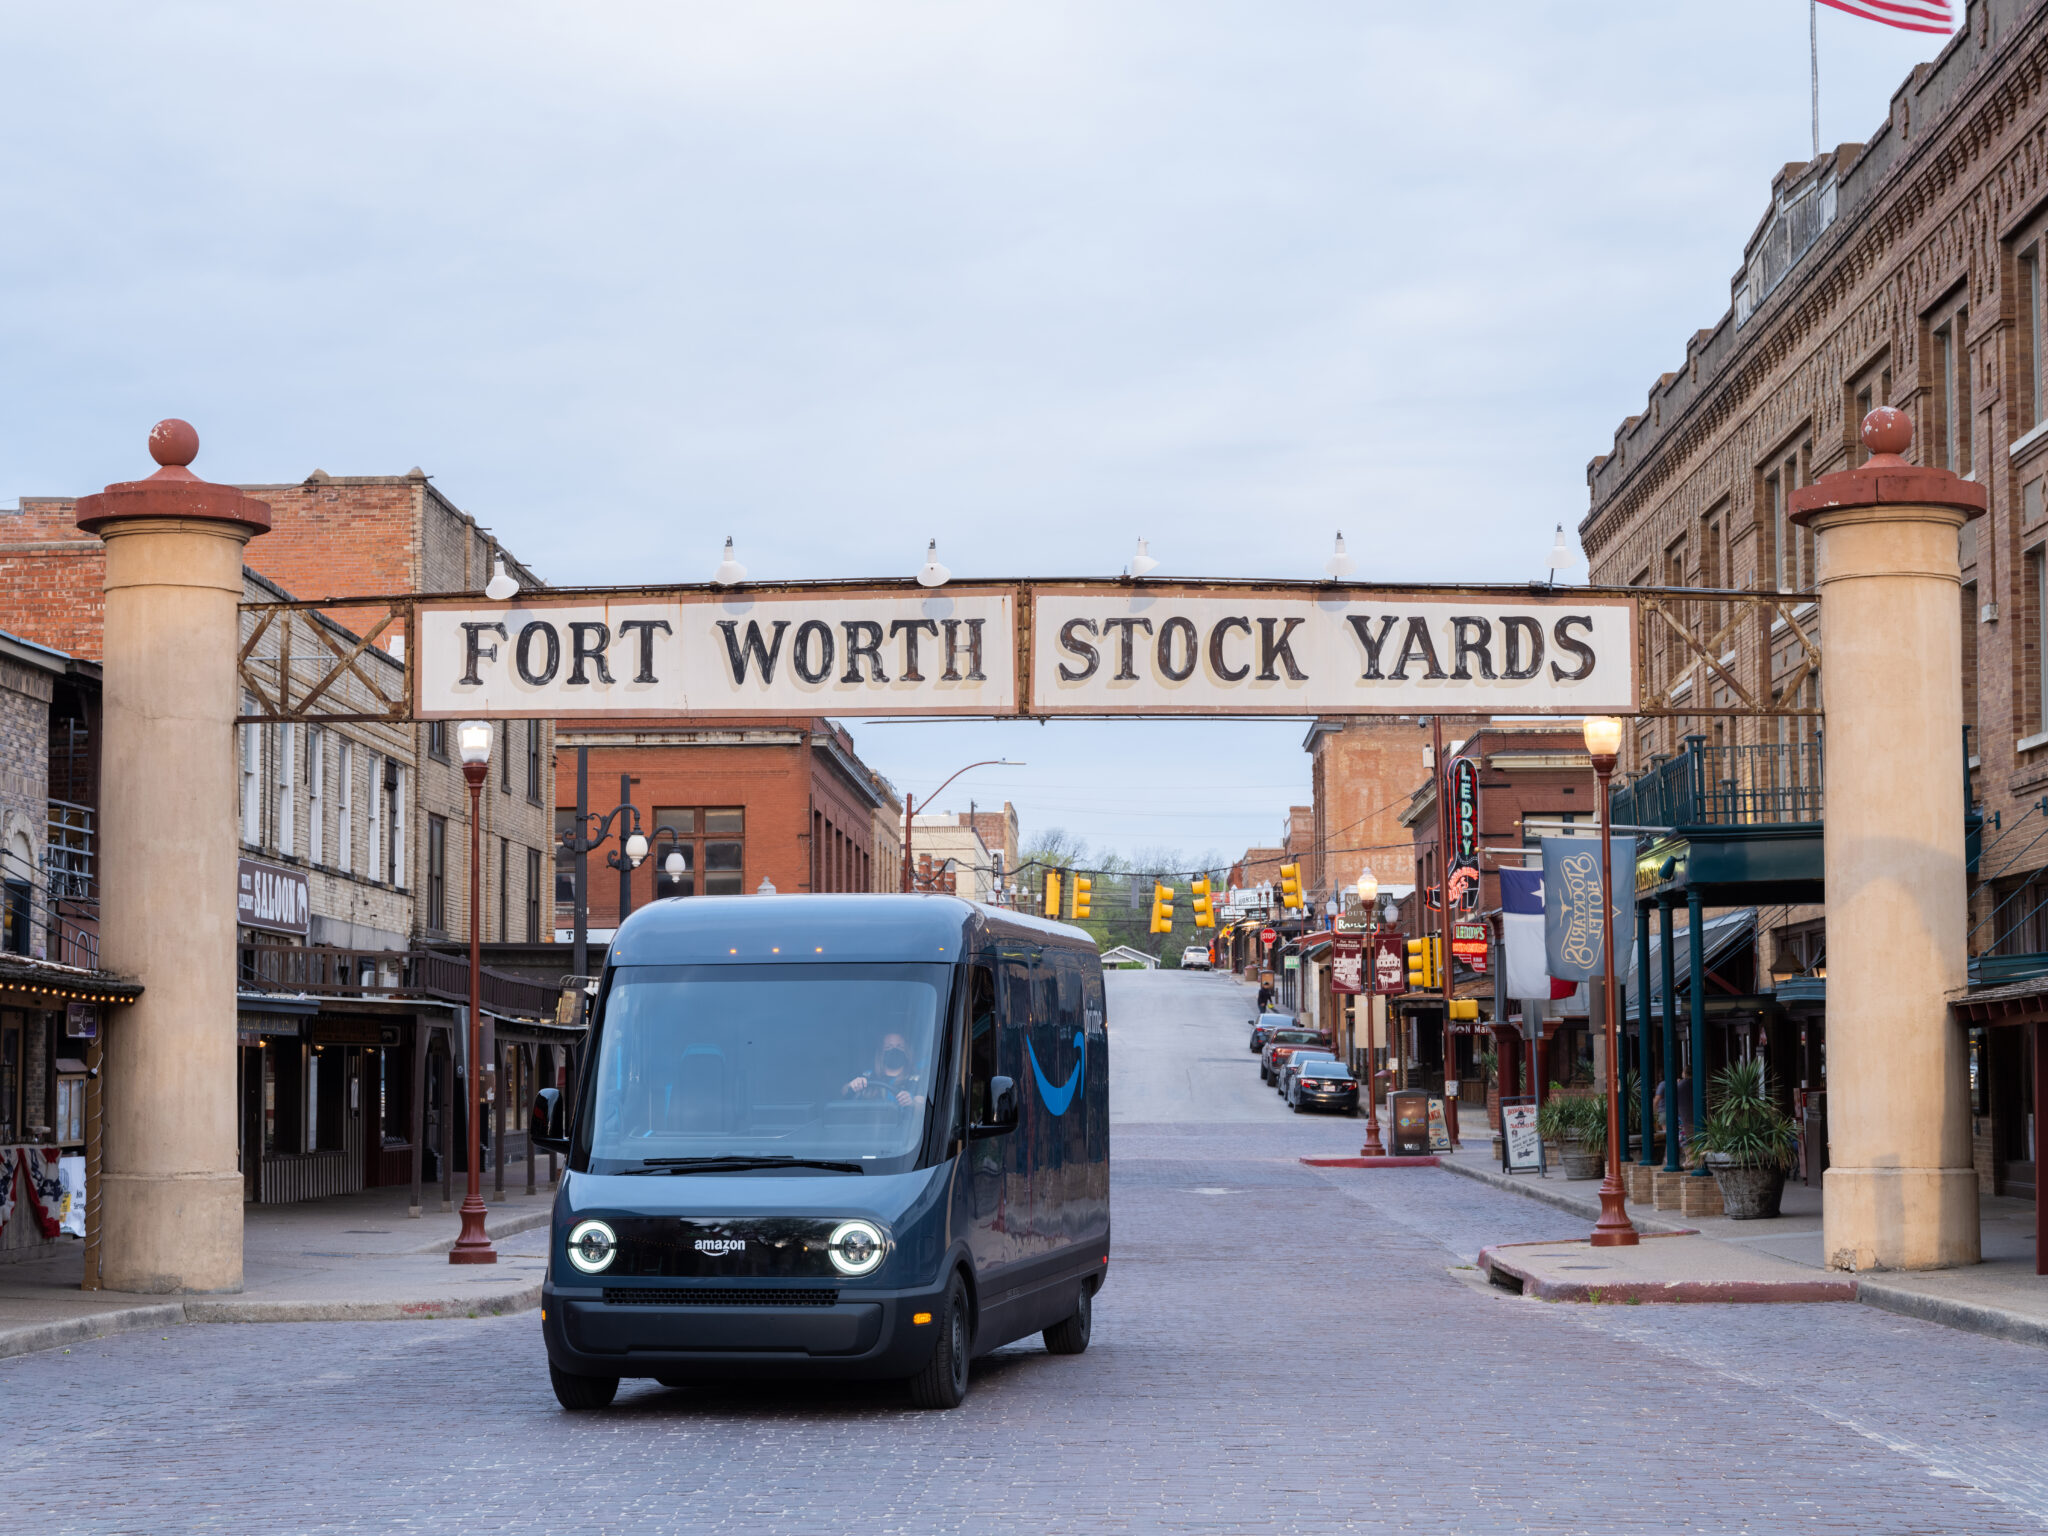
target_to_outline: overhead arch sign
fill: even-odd
[[[788,713],[944,716],[1280,715],[1633,713],[1638,705],[1636,603],[1623,595],[1507,589],[1379,589],[1321,584],[1116,582],[954,584],[932,591],[908,583],[528,593],[507,602],[419,597],[413,609],[412,701],[417,718],[704,716]]]

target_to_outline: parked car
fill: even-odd
[[[1296,1049],[1282,1066],[1276,1084],[1276,1089],[1284,1100],[1289,1097],[1292,1084],[1304,1067],[1313,1062],[1335,1060],[1335,1053],[1331,1049],[1319,1047],[1301,1047]]]
[[[1301,1064],[1298,1072],[1293,1078],[1288,1096],[1289,1103],[1296,1114],[1310,1109],[1339,1111],[1355,1117],[1360,1109],[1359,1084],[1347,1066],[1336,1061],[1310,1060]]]
[[[1251,1021],[1251,1041],[1249,1049],[1255,1054],[1261,1053],[1275,1031],[1295,1027],[1296,1021],[1291,1015],[1268,1012]]]
[[[1315,1031],[1292,1029],[1277,1032],[1263,1052],[1261,1073],[1262,1080],[1270,1085],[1277,1083],[1280,1069],[1295,1051],[1304,1048],[1323,1048],[1329,1045],[1328,1038]]]
[[[1202,970],[1210,970],[1212,967],[1209,950],[1206,946],[1196,945],[1187,947],[1183,952],[1180,963],[1181,969]]]

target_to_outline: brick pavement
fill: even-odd
[[[1357,1122],[1291,1117],[1256,1080],[1228,994],[1165,978],[1111,993],[1119,1075],[1153,1053],[1167,1074],[1230,1073],[1183,1096],[1206,1106],[1244,1082],[1234,1121],[1115,1124],[1115,1256],[1088,1355],[1059,1359],[1020,1345],[978,1365],[968,1403],[954,1414],[916,1413],[892,1387],[779,1385],[674,1391],[634,1382],[604,1414],[563,1415],[550,1394],[534,1314],[470,1321],[188,1326],[0,1361],[0,1400],[17,1407],[12,1454],[0,1460],[0,1504],[12,1527],[39,1532],[448,1530],[460,1523],[501,1532],[1468,1532],[2015,1532],[2048,1524],[2048,1353],[1858,1307],[1570,1307],[1504,1297],[1464,1270],[1481,1242],[1574,1235],[1573,1217],[1440,1170],[1316,1170],[1296,1158],[1357,1143]],[[1172,1000],[1172,1033],[1148,1032],[1141,995]]]

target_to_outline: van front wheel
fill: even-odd
[[[928,1364],[908,1381],[913,1405],[926,1409],[950,1409],[958,1407],[967,1394],[970,1345],[967,1302],[964,1285],[956,1272],[949,1283],[940,1316],[935,1321],[939,1337]]]
[[[1075,1312],[1059,1323],[1043,1331],[1042,1336],[1048,1353],[1059,1355],[1080,1355],[1088,1347],[1092,1330],[1092,1292],[1084,1286]]]
[[[562,1408],[573,1411],[599,1409],[610,1405],[615,1397],[620,1383],[618,1377],[593,1377],[573,1375],[560,1371],[551,1364],[549,1370],[553,1389]]]

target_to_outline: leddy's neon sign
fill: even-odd
[[[1625,597],[1505,592],[1103,582],[874,588],[710,589],[524,595],[508,603],[423,598],[415,608],[414,703],[419,717],[721,715],[791,712],[1008,716],[1396,714],[1462,710],[1525,713],[1631,712],[1636,705],[1634,604]]]

